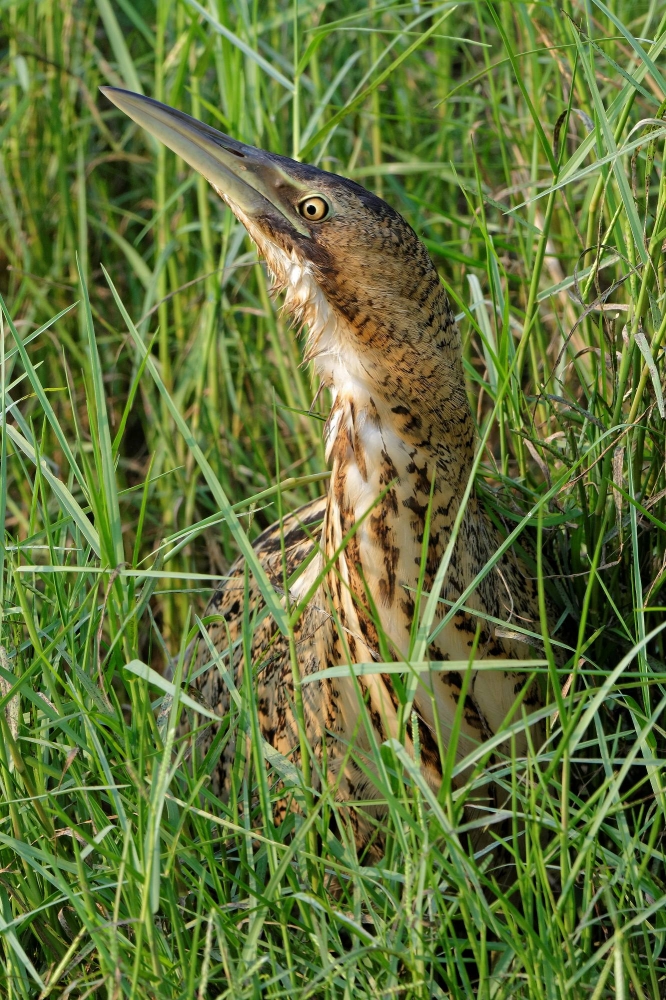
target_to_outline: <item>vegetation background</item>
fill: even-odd
[[[666,195],[666,10],[662,0],[564,0],[560,3],[265,0],[3,0],[0,4],[0,286],[3,296],[1,510],[6,540],[0,555],[0,994],[6,998],[402,997],[645,998],[666,996],[664,885],[664,598],[666,533],[664,370]],[[178,691],[185,644],[211,590],[236,553],[227,500],[249,535],[325,488],[320,399],[312,413],[313,385],[293,333],[271,304],[266,276],[246,235],[205,182],[111,106],[97,89],[108,83],[157,97],[251,144],[312,161],[362,181],[400,210],[426,241],[460,316],[472,405],[484,440],[477,485],[507,533],[542,533],[533,570],[562,613],[561,626],[541,660],[550,739],[523,761],[478,751],[474,781],[460,787],[453,768],[435,798],[399,746],[376,750],[390,816],[390,847],[381,866],[364,866],[328,823],[331,801],[274,829],[260,745],[238,771],[233,802],[225,807],[206,790],[215,752],[191,775],[173,752],[178,700],[159,716],[160,698]],[[462,805],[491,774],[507,788],[516,820],[501,852],[467,853]],[[246,685],[231,724],[255,731],[253,692]],[[516,856],[513,891],[498,866],[507,852]],[[298,774],[283,760],[273,762],[301,796]],[[175,662],[176,688],[159,677]]]

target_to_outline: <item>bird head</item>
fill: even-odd
[[[306,360],[312,360],[322,381],[338,392],[365,393],[407,408],[417,400],[421,410],[454,414],[467,407],[460,357],[459,338],[444,291],[427,251],[410,226],[390,205],[353,181],[294,160],[247,145],[153,99],[117,88],[101,87],[102,92],[125,113],[205,177],[245,227],[272,271],[276,290],[285,292],[285,307],[307,330]]]

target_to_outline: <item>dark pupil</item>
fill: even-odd
[[[307,210],[310,215],[315,215],[317,211],[317,207],[313,204],[311,204],[307,206]]]

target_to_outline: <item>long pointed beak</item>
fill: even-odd
[[[295,229],[304,236],[310,235],[294,212],[286,211],[277,193],[281,184],[287,183],[293,186],[294,182],[282,169],[271,154],[236,140],[179,111],[148,97],[118,88],[104,86],[99,88],[110,101],[153,136],[162,142],[207,179],[224,199],[241,209],[243,213],[252,218],[277,212]]]

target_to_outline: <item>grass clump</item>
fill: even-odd
[[[666,14],[655,2],[356,4],[95,0],[45,4],[7,0],[3,6],[0,149],[0,283],[3,294],[1,505],[5,526],[0,603],[0,989],[6,997],[311,997],[650,998],[664,996],[664,583],[666,579],[666,496],[663,381],[666,97]],[[505,533],[540,535],[535,574],[562,614],[546,676],[548,741],[521,760],[505,757],[491,765],[518,818],[504,845],[517,873],[509,890],[494,852],[469,853],[462,805],[488,779],[489,749],[479,748],[474,781],[459,789],[453,767],[436,798],[399,745],[379,749],[391,836],[383,864],[361,865],[345,835],[331,833],[328,800],[274,828],[259,754],[240,768],[231,807],[220,804],[206,786],[212,758],[185,770],[174,729],[184,699],[183,654],[196,615],[237,551],[241,529],[251,538],[276,517],[276,469],[283,509],[316,496],[326,483],[319,412],[308,413],[315,386],[299,364],[298,346],[269,301],[266,276],[241,229],[206,184],[97,96],[102,83],[142,90],[255,145],[299,156],[358,179],[393,203],[424,237],[459,313],[479,434],[486,438],[478,484]],[[252,731],[253,692],[245,686],[234,724]]]

